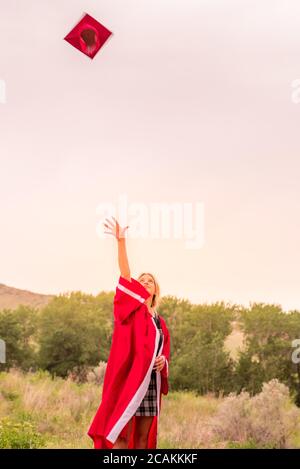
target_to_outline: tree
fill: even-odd
[[[96,297],[78,292],[73,292],[68,295],[62,294],[54,298],[41,312],[39,320],[39,366],[49,371],[54,374],[64,377],[75,367],[79,368],[88,365],[97,365],[100,360],[106,360],[110,346],[111,333],[112,327],[112,316],[110,307],[110,316],[101,306],[101,302],[103,295]]]
[[[34,365],[36,358],[36,351],[37,345],[34,339],[34,335],[36,330],[38,310],[32,307],[20,305],[19,307],[13,310],[11,309],[4,309],[0,311],[0,338],[5,341],[6,349],[6,363],[0,365],[0,369],[5,370],[9,369],[11,367],[18,367],[27,370]]]

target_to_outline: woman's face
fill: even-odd
[[[142,276],[139,281],[147,290],[151,295],[155,294],[155,284],[153,279],[151,275],[146,274]]]

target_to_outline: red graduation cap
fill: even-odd
[[[112,33],[111,31],[110,31],[100,23],[88,14],[86,14],[75,27],[66,35],[64,39],[76,48],[82,52],[87,55],[92,59],[97,53]]]

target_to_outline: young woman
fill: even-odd
[[[104,378],[101,403],[87,433],[93,440],[95,449],[157,448],[157,435],[161,404],[161,394],[168,394],[168,385],[170,350],[170,335],[164,319],[157,311],[160,299],[160,289],[155,277],[149,273],[143,273],[136,279],[132,278],[127,257],[125,239],[125,232],[128,227],[122,228],[114,217],[114,223],[108,220],[104,224],[107,229],[104,233],[112,234],[117,239],[120,275],[114,299],[114,327],[109,357]]]

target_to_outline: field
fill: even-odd
[[[163,396],[161,417],[159,427],[159,448],[177,448],[280,447],[300,448],[300,410],[290,402],[284,386],[279,383],[274,382],[266,386],[265,393],[257,396],[253,410],[253,419],[245,418],[245,404],[248,409],[254,398],[247,398],[246,394],[239,397],[217,398],[211,395],[197,396],[191,392],[169,392],[168,396]],[[90,421],[100,402],[101,386],[91,383],[77,384],[70,379],[52,378],[47,372],[23,373],[15,368],[7,372],[0,373],[0,447],[33,448],[92,448],[92,441],[86,434]],[[268,412],[267,425],[261,412]],[[258,439],[253,438],[253,428],[257,433]]]

